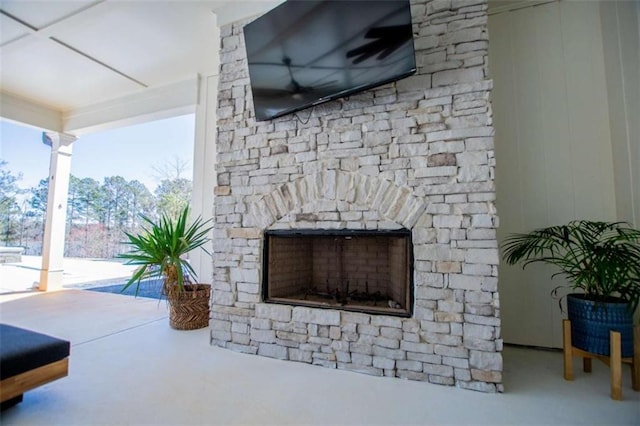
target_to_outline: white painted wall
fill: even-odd
[[[600,6],[603,39],[611,134],[618,219],[633,223],[636,227],[640,227],[640,28],[640,1],[618,1],[616,2],[602,2]]]
[[[493,98],[496,156],[497,207],[500,218],[499,241],[511,232],[525,232],[536,228],[563,223],[573,219],[616,220],[619,216],[616,209],[631,203],[615,199],[633,194],[633,183],[637,184],[638,159],[624,160],[637,152],[637,134],[612,144],[612,136],[618,137],[609,122],[616,123],[616,129],[628,128],[639,116],[632,102],[620,106],[622,95],[609,96],[604,61],[615,54],[604,53],[600,3],[563,1],[491,15],[489,19],[490,53],[490,69],[494,84]],[[551,289],[564,283],[561,278],[549,279],[552,269],[541,266],[530,266],[526,271],[502,264],[499,270],[502,326],[505,342],[561,348],[561,314],[557,301],[550,297]],[[626,44],[617,54],[622,67],[634,69],[627,62]],[[636,111],[635,119],[620,116],[620,109],[630,112]],[[637,14],[627,25],[636,28],[637,37]],[[631,81],[618,76],[617,81]]]

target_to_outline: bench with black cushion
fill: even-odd
[[[68,357],[70,353],[70,342],[54,337],[29,330],[5,324],[0,324],[0,408],[4,409],[21,402],[23,393],[39,386],[68,375]]]

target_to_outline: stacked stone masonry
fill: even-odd
[[[487,0],[413,0],[411,6],[418,73],[408,78],[306,110],[270,121],[258,122],[254,118],[242,29],[249,20],[221,27],[221,62],[219,88],[214,247],[214,274],[211,331],[211,343],[236,351],[383,376],[393,376],[489,392],[502,391],[502,356],[497,279],[498,251],[496,237],[497,218],[495,210],[493,132],[489,99],[492,86],[488,73]],[[263,303],[261,294],[263,233],[266,229],[411,229],[414,248],[414,310],[411,318],[355,313],[345,311]]]

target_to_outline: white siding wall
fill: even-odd
[[[640,56],[640,2],[634,1],[601,2],[601,14],[607,86],[615,176],[617,211],[619,219],[633,223],[640,228],[640,118]]]
[[[490,54],[490,69],[494,84],[493,98],[496,156],[496,180],[498,213],[500,217],[499,241],[511,232],[526,232],[536,228],[564,223],[573,219],[615,220],[616,214],[614,172],[599,4],[595,2],[579,2],[563,1],[492,15],[489,20]],[[561,315],[557,301],[550,297],[551,290],[564,282],[561,278],[550,279],[551,268],[531,265],[526,271],[502,264],[499,271],[503,338],[507,342],[531,345],[561,347]]]

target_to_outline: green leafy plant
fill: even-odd
[[[636,309],[640,301],[640,230],[633,229],[623,222],[602,222],[582,220],[576,220],[564,225],[538,229],[526,234],[513,234],[504,241],[503,245],[505,262],[512,265],[523,261],[523,268],[530,264],[539,262],[556,266],[561,270],[551,276],[564,275],[571,281],[570,287],[574,290],[581,290],[588,299],[598,302],[607,302],[617,297],[628,303],[632,312]]]
[[[209,256],[210,254],[203,245],[210,240],[207,235],[212,229],[208,221],[204,221],[199,217],[192,223],[188,224],[189,212],[189,206],[183,208],[176,220],[164,213],[157,223],[145,216],[141,216],[145,223],[142,234],[136,235],[125,233],[128,239],[126,243],[132,250],[117,257],[127,260],[126,264],[138,266],[131,277],[124,286],[122,292],[136,283],[136,296],[142,279],[164,277],[163,290],[167,293],[176,287],[181,292],[185,287],[185,275],[196,277],[195,271],[184,256],[189,252],[197,248],[202,248]]]

